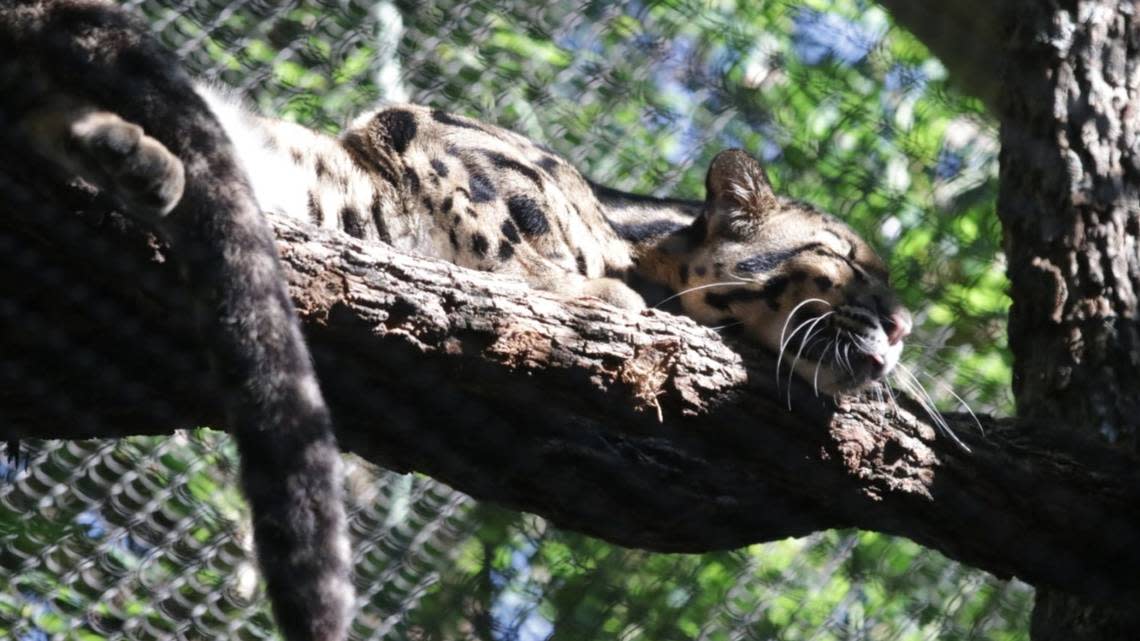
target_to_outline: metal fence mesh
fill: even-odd
[[[940,67],[910,37],[893,29],[882,10],[863,2],[768,4],[761,8],[702,2],[410,3],[129,0],[123,4],[146,15],[163,41],[201,78],[240,89],[260,110],[332,132],[381,97],[431,104],[513,128],[555,148],[596,180],[621,189],[699,197],[707,161],[724,146],[744,146],[764,159],[781,190],[842,215],[889,255],[897,284],[918,318],[922,346],[909,360],[940,399],[950,387],[982,409],[1007,409],[1008,357],[994,345],[1002,334],[1005,304],[994,217],[976,214],[992,208],[996,149],[992,128],[978,106],[946,86]],[[640,553],[548,527],[543,519],[481,504],[429,478],[388,473],[348,456],[350,514],[361,610],[352,630],[354,639],[650,639],[884,639],[1025,639],[1030,590],[960,566],[907,541],[865,532],[823,532],[810,537],[701,556]],[[248,516],[237,488],[236,453],[226,435],[204,429],[165,438],[25,443],[27,468],[3,468],[10,480],[0,484],[0,636],[17,640],[276,638],[251,560]]]

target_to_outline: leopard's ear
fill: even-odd
[[[777,208],[778,201],[760,162],[742,149],[730,149],[719,153],[712,161],[706,177],[706,215],[710,224],[710,231],[740,237],[746,237],[755,231],[759,223]]]

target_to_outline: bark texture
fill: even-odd
[[[799,535],[825,528],[854,526],[908,537],[976,567],[1100,599],[1135,598],[1140,590],[1140,473],[1136,459],[1073,437],[1042,422],[1020,425],[983,417],[984,438],[961,416],[949,420],[974,451],[966,455],[907,407],[891,408],[867,399],[850,399],[835,408],[796,384],[788,413],[786,388],[775,389],[772,361],[683,318],[655,312],[633,315],[589,301],[562,301],[505,278],[477,273],[275,218],[274,225],[342,445],[381,466],[429,473],[472,495],[543,515],[557,524],[628,546],[665,551],[706,551]],[[112,217],[43,209],[44,194],[19,196],[16,185],[0,183],[0,419],[0,437],[101,437],[159,433],[199,425],[221,425],[215,382],[205,377],[202,352],[185,319],[188,305],[158,246]],[[99,209],[80,196],[66,208]]]
[[[1110,0],[1082,0],[1078,2],[1041,2],[1021,14],[1009,51],[1003,107],[999,211],[1004,227],[1013,302],[1009,326],[1010,346],[1014,354],[1014,390],[1020,417],[1030,420],[1057,417],[1071,429],[1103,440],[1124,451],[1136,452],[1140,419],[1140,325],[1137,321],[1137,294],[1140,290],[1140,62],[1140,30],[1135,3]],[[1040,590],[1033,618],[1033,639],[1135,639],[1140,633],[1140,615],[1134,606],[1123,608],[1104,607],[1052,590]]]

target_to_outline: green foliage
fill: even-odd
[[[493,630],[484,638],[623,639],[730,639],[742,634],[759,639],[918,639],[1025,638],[1020,614],[1028,607],[1028,592],[1007,587],[946,561],[915,544],[872,533],[831,532],[734,551],[697,556],[653,554],[618,549],[583,536],[547,528],[542,521],[481,507],[474,516],[483,526],[465,545],[441,582],[411,615],[409,625],[428,638],[453,639],[462,631],[464,619],[454,616],[460,610],[496,613]],[[504,530],[503,522],[516,522]]]
[[[230,439],[219,433],[200,431],[169,438],[138,438],[115,442],[24,443],[34,473],[9,488],[0,504],[0,628],[4,638],[23,641],[53,638],[89,641],[119,638],[124,631],[136,638],[162,638],[203,620],[215,624],[218,613],[235,616],[250,604],[247,599],[218,600],[210,614],[197,605],[218,599],[215,595],[235,590],[242,575],[253,576],[244,550],[236,549],[232,536],[245,508],[233,475],[221,474],[218,463],[235,459]],[[264,612],[253,617],[249,630],[268,634],[269,618]]]

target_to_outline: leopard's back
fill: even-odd
[[[344,148],[362,165],[373,166],[399,188],[403,215],[429,220],[428,252],[468,268],[520,274],[525,277],[546,272],[568,273],[592,279],[629,268],[629,253],[605,221],[598,201],[580,173],[551,151],[516,133],[438,110],[415,105],[396,105],[359,118],[341,139]]]
[[[447,260],[464,267],[515,275],[539,288],[571,296],[592,295],[623,307],[640,308],[643,300],[620,281],[606,275],[627,273],[633,261],[629,248],[608,222],[590,184],[575,168],[549,150],[514,132],[419,105],[394,105],[359,117],[337,140],[288,122],[261,118],[244,111],[230,99],[207,89],[208,98],[228,127],[240,130],[234,136],[263,208],[368,240],[379,240],[405,250]]]

